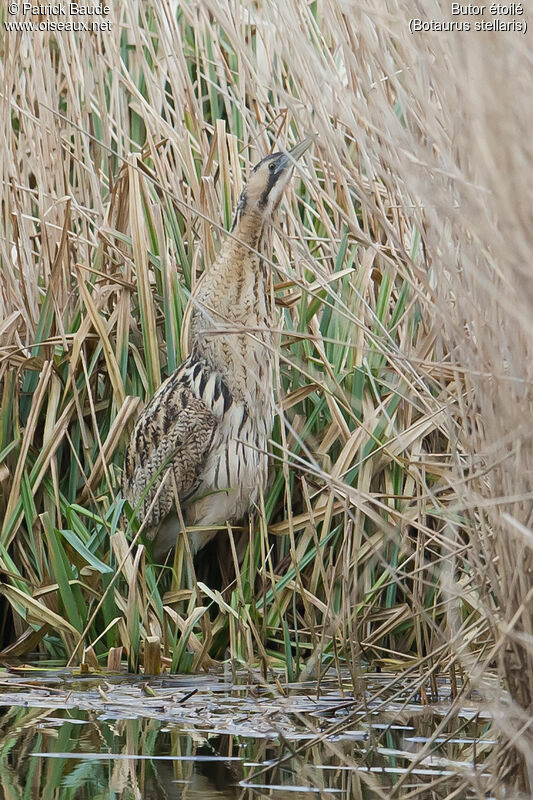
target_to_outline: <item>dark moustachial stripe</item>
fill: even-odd
[[[270,192],[275,184],[279,176],[279,175],[276,169],[269,171],[268,178],[268,183],[261,196],[258,204],[260,208],[265,208]]]

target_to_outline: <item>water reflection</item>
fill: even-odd
[[[495,743],[487,734],[487,721],[461,714],[444,726],[422,762],[409,775],[404,775],[443,717],[419,706],[373,710],[349,718],[349,724],[331,734],[331,723],[348,715],[343,696],[331,693],[318,701],[309,692],[290,695],[291,707],[261,693],[259,698],[241,687],[230,691],[217,684],[203,685],[199,694],[180,705],[162,682],[157,698],[145,697],[139,685],[124,682],[120,688],[121,703],[113,694],[113,686],[77,685],[60,697],[48,683],[49,696],[38,696],[39,708],[9,704],[9,695],[0,693],[0,740],[0,800],[39,798],[46,800],[165,800],[255,800],[266,796],[282,800],[317,797],[362,800],[406,796],[415,791],[419,797],[444,798],[461,784],[464,774],[475,774],[474,768]],[[481,796],[472,789],[483,770],[479,766],[476,778],[456,796],[465,798]],[[80,708],[83,698],[90,696],[93,708]],[[38,702],[34,693],[26,695],[28,704]],[[401,792],[393,794],[398,781],[403,781]],[[189,687],[181,686],[182,697],[188,697]],[[100,692],[100,706],[93,698]],[[319,738],[326,729],[329,737]]]

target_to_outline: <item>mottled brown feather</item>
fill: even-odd
[[[132,507],[137,508],[137,517],[145,522],[149,539],[154,536],[158,525],[174,506],[174,483],[181,501],[194,489],[199,472],[210,449],[218,420],[187,384],[186,375],[183,365],[162,386],[143,411],[137,422],[127,450],[122,482],[122,491]],[[165,483],[150,511],[150,507],[163,479]]]

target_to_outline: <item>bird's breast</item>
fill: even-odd
[[[274,414],[274,400],[271,359],[268,348],[259,347],[252,352],[248,352],[246,365],[239,357],[232,361],[233,347],[230,347],[224,363],[220,363],[220,352],[214,353],[212,359],[207,359],[205,351],[202,358],[190,357],[188,365],[183,374],[183,380],[215,416],[219,421],[219,427],[229,430],[237,429],[239,434],[250,429],[270,436]]]
[[[231,522],[240,520],[259,499],[260,492],[266,485],[268,469],[268,442],[272,422],[271,418],[254,419],[245,407],[236,403],[220,421],[212,447],[199,477],[200,482],[196,494],[197,499],[189,511],[189,524],[200,525],[216,524],[226,520]]]
[[[183,378],[197,397],[202,401],[218,420],[211,447],[199,474],[194,503],[187,509],[187,524],[192,525],[209,525],[227,521],[237,521],[258,501],[260,491],[266,484],[268,469],[268,445],[274,419],[274,403],[271,370],[264,361],[253,368],[259,370],[252,382],[248,377],[248,400],[237,394],[223,372],[213,368],[204,358],[195,360],[191,357]]]
[[[244,259],[222,255],[207,275],[194,299],[195,305],[192,322],[192,340],[194,356],[204,367],[191,375],[191,386],[218,419],[218,423],[212,446],[201,471],[195,502],[188,510],[188,525],[217,524],[222,520],[237,521],[258,501],[260,490],[266,485],[268,465],[268,444],[274,419],[274,401],[272,367],[272,319],[264,268],[247,253]]]
[[[195,305],[192,322],[192,338],[195,351],[208,362],[212,369],[222,375],[234,398],[248,406],[251,413],[272,394],[272,312],[267,283],[267,274],[263,264],[255,258],[250,258],[248,251],[242,253],[234,249],[229,253],[223,254],[206,275],[193,301]]]

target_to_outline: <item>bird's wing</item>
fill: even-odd
[[[178,369],[160,388],[143,411],[137,422],[128,446],[123,470],[122,483],[123,494],[137,511],[138,520],[146,522],[148,535],[155,535],[155,530],[149,531],[157,526],[170,511],[174,503],[174,486],[181,500],[185,499],[195,487],[199,472],[211,447],[218,419],[202,401],[195,395],[187,381],[182,379],[183,371]],[[150,507],[163,479],[165,483],[150,511]]]

